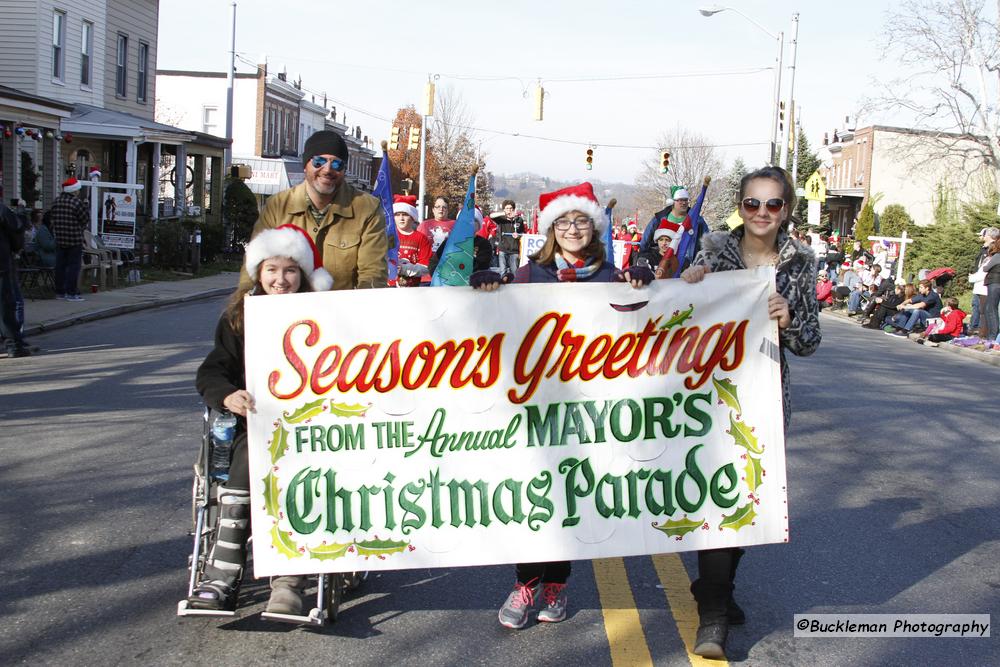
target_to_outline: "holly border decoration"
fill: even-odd
[[[743,468],[745,482],[749,490],[747,503],[735,509],[731,515],[723,514],[718,527],[720,531],[727,528],[737,531],[748,525],[753,526],[758,515],[754,507],[760,505],[759,488],[763,485],[766,472],[762,466],[761,459],[765,448],[754,434],[755,428],[742,420],[742,408],[738,395],[738,387],[728,378],[718,379],[713,375],[712,382],[718,396],[718,403],[727,405],[730,410],[729,417],[730,427],[726,432],[733,440],[733,445],[747,450],[740,458],[746,462]],[[698,529],[707,530],[711,529],[710,523],[701,518],[689,519],[685,513],[681,519],[665,521],[661,523],[652,522],[652,527],[679,541],[683,540],[684,536]]]
[[[312,419],[326,413],[343,417],[364,417],[371,405],[339,403],[334,399],[321,398],[304,404],[291,412],[284,411],[281,417],[273,423],[274,429],[268,448],[271,466],[263,480],[264,486],[264,511],[273,520],[270,530],[271,546],[288,559],[299,558],[307,554],[318,560],[334,560],[352,554],[366,558],[375,557],[382,561],[392,554],[414,551],[415,547],[408,542],[379,539],[377,535],[372,539],[342,543],[329,543],[325,540],[316,545],[301,544],[293,539],[294,533],[280,529],[279,522],[284,516],[280,509],[279,497],[282,491],[275,473],[279,468],[278,463],[286,455],[289,445],[288,438],[290,430],[285,426],[310,423]]]

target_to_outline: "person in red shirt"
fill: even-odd
[[[428,274],[428,266],[432,253],[432,246],[430,240],[417,230],[416,219],[417,215],[416,196],[395,195],[393,209],[399,244],[399,281],[389,281],[389,284],[401,287],[420,286],[421,278]]]
[[[432,248],[432,252],[436,252],[440,246],[446,240],[454,225],[454,219],[449,219],[448,216],[449,209],[447,200],[444,197],[440,196],[435,199],[433,209],[433,218],[425,220],[418,226],[418,231],[426,236],[431,243]]]
[[[959,309],[959,301],[955,298],[948,298],[945,306],[941,311],[940,316],[944,324],[929,334],[930,328],[924,331],[916,342],[932,347],[938,347],[939,343],[948,341],[963,334],[963,323],[966,316],[965,312]]]
[[[833,301],[833,296],[832,292],[833,284],[829,279],[827,271],[824,269],[818,272],[816,287],[816,299],[821,309],[832,305]]]

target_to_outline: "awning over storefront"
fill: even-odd
[[[250,166],[252,171],[252,178],[246,181],[247,185],[254,194],[270,196],[295,186],[304,181],[304,170],[301,160],[297,158],[279,159],[252,157],[241,157],[233,156],[233,164],[244,164]]]

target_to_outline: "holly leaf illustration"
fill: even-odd
[[[724,378],[720,381],[713,376],[712,381],[717,392],[720,402],[724,403],[739,414],[743,412],[738,398],[737,387],[729,378]]]
[[[273,546],[283,555],[289,558],[297,558],[303,555],[299,552],[297,543],[293,540],[289,534],[284,531],[280,530],[276,522],[272,527],[270,532]]]
[[[318,415],[325,411],[324,399],[317,399],[317,400],[307,403],[296,410],[290,415],[286,412],[283,412],[283,417],[286,422],[290,424],[295,424],[300,423]]]
[[[763,482],[763,469],[760,460],[748,455],[746,464],[744,467],[745,477],[750,492],[755,493],[757,489]]]
[[[693,520],[686,517],[678,520],[666,521],[659,525],[654,522],[651,526],[671,537],[681,537],[699,528],[703,525],[703,520]]]
[[[753,433],[753,428],[749,426],[744,422],[735,420],[734,416],[730,412],[730,429],[726,432],[733,437],[735,445],[743,447],[752,453],[759,454],[763,454],[763,448],[759,445],[757,437]]]
[[[359,556],[384,556],[389,554],[403,552],[409,543],[402,541],[380,540],[365,540],[367,541],[356,542],[357,552]]]
[[[344,417],[364,417],[371,404],[365,405],[357,404],[351,405],[344,403],[338,403],[331,399],[330,404],[330,410],[331,414]]]
[[[665,323],[660,326],[660,330],[666,330],[676,326],[682,325],[686,321],[692,316],[694,308],[693,304],[689,304],[689,308],[683,311],[676,311]]]
[[[288,432],[280,422],[272,435],[272,439],[268,451],[270,454],[272,465],[276,463],[284,454],[287,448],[287,444]]]
[[[277,477],[270,470],[263,480],[265,486],[264,490],[265,512],[277,521],[279,518],[279,490]]]
[[[720,528],[730,528],[734,530],[738,530],[744,526],[751,525],[754,519],[757,515],[754,509],[754,503],[751,501],[739,508],[731,515],[723,515],[723,519],[720,524]]]
[[[334,543],[330,544],[325,544],[313,547],[307,549],[311,557],[321,560],[332,560],[342,557],[346,554],[351,543]]]

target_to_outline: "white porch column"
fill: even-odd
[[[187,210],[186,195],[186,169],[187,165],[186,146],[179,143],[176,148],[175,177],[175,203],[181,216],[185,215]]]
[[[150,204],[150,219],[156,221],[159,216],[159,191],[160,173],[161,151],[161,143],[156,142],[153,144],[152,163],[152,176],[147,193],[148,200]]]

